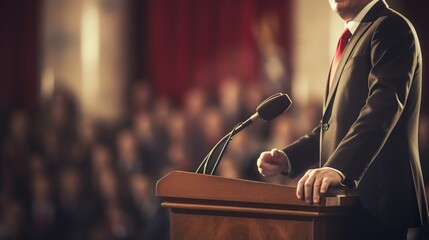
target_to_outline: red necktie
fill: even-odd
[[[337,69],[339,61],[340,61],[342,54],[348,42],[348,41],[352,35],[348,28],[345,28],[338,42],[338,43],[334,57],[331,68],[328,86],[328,90],[330,90],[333,78]]]

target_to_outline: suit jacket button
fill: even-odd
[[[324,123],[323,125],[322,123],[322,129],[323,131],[327,131],[329,128],[329,124],[328,123]]]

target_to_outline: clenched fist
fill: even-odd
[[[273,149],[270,151],[266,151],[261,153],[259,158],[257,160],[258,171],[265,177],[270,177],[282,172],[290,170],[287,168],[289,168],[288,159],[285,153],[277,149]]]

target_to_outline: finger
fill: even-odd
[[[277,149],[272,149],[271,152],[272,157],[272,161],[276,163],[276,164],[283,165],[285,164],[286,158],[285,154],[281,151]]]
[[[326,193],[326,192],[329,187],[331,182],[329,178],[325,177],[326,178],[323,178],[321,185],[320,192],[322,193]]]
[[[317,177],[316,176],[313,186],[313,202],[315,203],[319,203],[320,197],[320,191],[322,180],[325,178]]]
[[[279,158],[279,150],[275,148],[273,149],[272,149],[270,153],[272,157],[273,161],[277,161]]]
[[[311,203],[312,201],[312,193],[313,185],[315,180],[315,176],[313,172],[312,172],[307,179],[304,184],[305,200],[307,203]]]
[[[258,165],[258,170],[261,175],[265,177],[266,177],[266,173],[267,174],[265,169],[260,165]]]
[[[266,175],[265,176],[265,171],[261,168],[258,166],[258,171],[261,175],[265,177]]]
[[[275,166],[267,163],[261,163],[258,169],[262,170],[260,172],[266,175],[271,175],[277,171],[279,169]]]
[[[260,173],[260,174],[264,175],[262,170],[261,165],[263,157],[263,153],[261,153],[259,158],[257,159],[256,163],[258,170]]]
[[[267,157],[270,158],[271,158],[270,153],[271,152],[266,151],[264,152],[262,152],[257,160],[257,166],[259,167],[262,162],[267,162]]]
[[[304,186],[305,182],[307,179],[309,175],[310,171],[311,170],[307,171],[305,175],[298,181],[296,192],[296,195],[298,199],[302,199],[304,196]]]

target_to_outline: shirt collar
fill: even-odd
[[[378,1],[379,0],[373,0],[365,6],[358,14],[355,18],[347,22],[345,27],[347,27],[351,33],[351,34],[355,34],[354,33],[365,16],[369,11]]]

